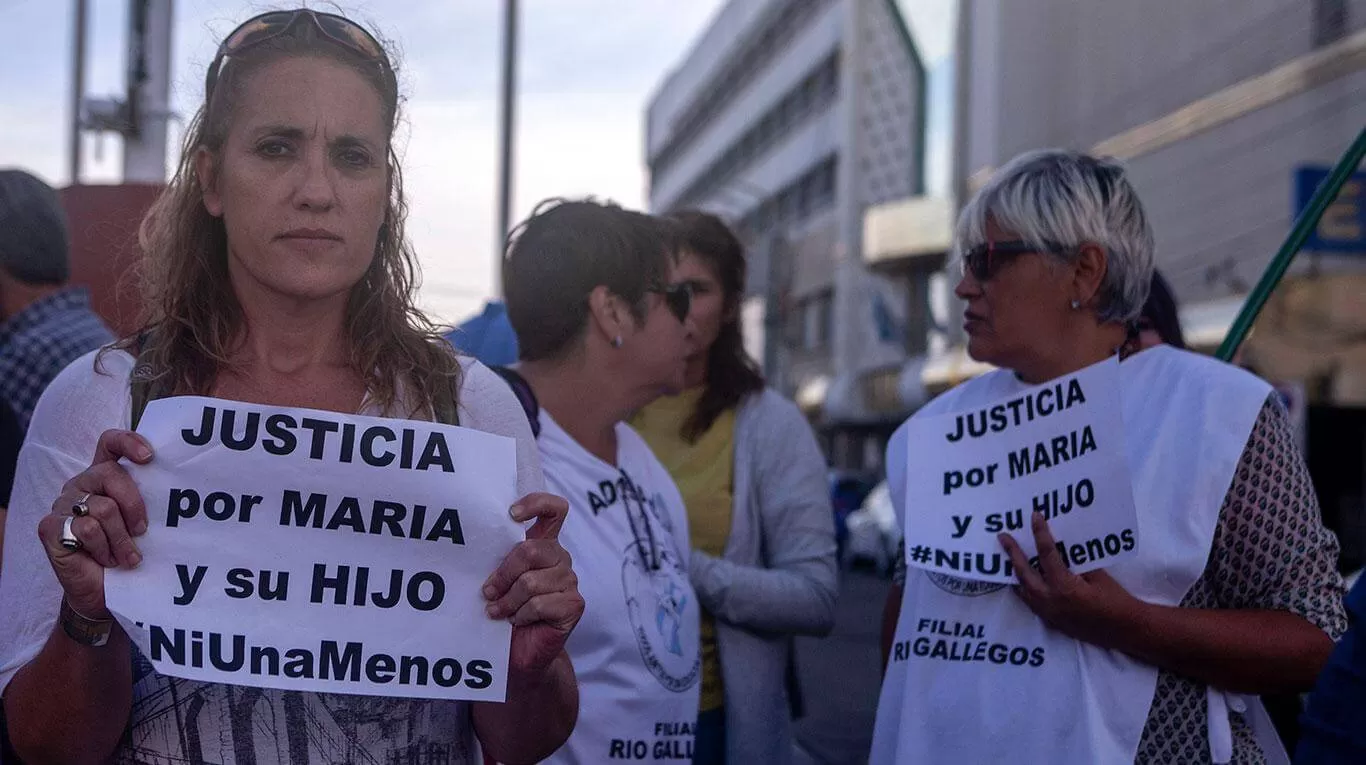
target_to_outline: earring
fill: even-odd
[[[1076,300],[1071,300],[1070,306],[1072,310],[1079,310],[1081,306],[1080,301]]]
[[[623,340],[621,336],[617,334],[611,341],[611,346],[614,348],[621,348],[623,344]]]

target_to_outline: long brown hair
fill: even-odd
[[[744,247],[731,230],[716,216],[698,211],[681,211],[667,218],[675,225],[681,251],[695,255],[705,262],[715,275],[722,289],[725,319],[716,340],[708,350],[708,365],[704,391],[693,412],[682,426],[680,436],[689,443],[694,442],[711,427],[722,413],[737,406],[748,396],[763,391],[766,384],[757,364],[744,349],[740,323],[740,303],[745,292],[746,266]]]
[[[392,140],[399,121],[399,92],[378,67],[319,37],[306,23],[297,32],[271,40],[229,59],[187,130],[175,175],[142,222],[139,233],[142,256],[139,272],[143,314],[140,329],[114,346],[140,354],[157,376],[152,385],[168,393],[208,395],[218,374],[231,366],[231,356],[244,339],[243,312],[228,278],[226,230],[221,219],[210,214],[202,203],[204,190],[195,169],[195,155],[203,148],[219,161],[235,110],[249,76],[272,62],[295,57],[326,57],[353,68],[375,87],[384,105],[389,142],[387,153],[388,205],[371,266],[349,293],[344,323],[352,368],[367,381],[369,398],[384,411],[396,403],[400,384],[411,398],[412,414],[430,406],[437,386],[455,386],[461,367],[433,323],[414,306],[419,273],[404,227],[407,213],[400,166]]]

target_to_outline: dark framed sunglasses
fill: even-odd
[[[277,11],[264,13],[247,20],[228,35],[219,47],[207,71],[205,89],[206,101],[211,99],[213,89],[227,59],[241,54],[264,43],[288,34],[300,23],[311,23],[322,38],[348,50],[363,60],[378,64],[391,92],[396,93],[396,76],[381,44],[370,33],[357,23],[340,15],[306,9],[298,9],[291,11]]]
[[[661,287],[652,287],[648,291],[661,295],[670,311],[680,323],[686,322],[690,311],[693,293],[691,285],[687,283],[676,283]]]
[[[978,283],[985,283],[994,277],[1004,265],[1022,255],[1041,252],[1061,252],[1066,249],[1061,245],[1053,242],[1044,242],[1044,248],[1021,240],[986,242],[969,249],[963,253],[961,264],[964,273],[970,273]]]

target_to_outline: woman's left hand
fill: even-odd
[[[1032,530],[1039,554],[1037,570],[1031,566],[1024,552],[1009,534],[999,534],[999,539],[1009,556],[1020,583],[1015,589],[1027,606],[1049,626],[1075,639],[1103,647],[1115,647],[1116,640],[1140,622],[1144,603],[1131,595],[1105,571],[1098,570],[1077,576],[1069,570],[1042,515],[1034,512],[1032,519]]]
[[[526,533],[526,540],[517,544],[484,584],[483,593],[488,602],[487,613],[493,619],[507,618],[513,625],[509,670],[512,678],[537,679],[546,672],[563,651],[565,643],[583,614],[585,605],[578,589],[570,555],[558,542],[558,535],[570,508],[566,499],[539,492],[525,497],[512,506],[510,514],[515,521],[521,522],[535,518],[536,522]]]

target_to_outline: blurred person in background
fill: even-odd
[[[0,575],[3,571],[3,555],[6,515],[13,483],[15,469],[23,437],[17,417],[9,406],[0,401]]]
[[[55,190],[31,174],[15,169],[0,170],[0,399],[16,413],[20,429],[26,429],[40,395],[61,370],[77,358],[114,340],[110,331],[91,309],[87,290],[67,285],[70,277],[69,246],[66,219]]]
[[[796,406],[769,389],[743,347],[739,307],[745,291],[746,263],[742,244],[720,219],[702,212],[682,212],[668,218],[677,228],[682,252],[675,278],[690,288],[693,297],[690,316],[697,329],[697,348],[687,361],[684,393],[658,399],[631,420],[677,483],[686,504],[692,541],[691,579],[702,605],[702,686],[695,763],[787,763],[792,757],[791,707],[796,689],[788,685],[793,635],[825,636],[833,626],[837,585],[835,543],[826,484],[826,465],[809,425]]]
[[[117,346],[75,361],[48,388],[34,413],[16,477],[0,598],[0,689],[14,749],[32,763],[177,762],[257,763],[261,751],[330,760],[336,740],[313,736],[315,722],[380,718],[386,724],[338,733],[348,761],[387,762],[417,742],[450,762],[472,763],[479,748],[508,763],[535,763],[555,750],[570,733],[578,708],[573,669],[562,647],[583,610],[567,555],[554,538],[568,505],[544,492],[539,462],[523,412],[500,379],[473,361],[458,359],[414,304],[415,258],[405,237],[405,195],[392,139],[400,120],[398,79],[383,45],[367,30],[342,16],[300,9],[261,14],[225,38],[207,71],[204,101],[188,128],[175,175],[142,224],[144,326]],[[481,587],[490,617],[512,622],[506,703],[475,703],[247,688],[159,675],[134,647],[105,604],[105,570],[139,565],[137,538],[148,528],[147,508],[121,459],[144,464],[156,459],[148,442],[135,432],[139,399],[194,394],[264,405],[453,423],[515,440],[519,501],[510,509],[513,520],[536,522]],[[272,726],[251,724],[252,707],[283,711]]]
[[[686,359],[693,351],[689,288],[678,281],[678,248],[671,228],[655,217],[590,200],[550,200],[514,230],[502,269],[507,314],[518,336],[521,364],[504,373],[533,419],[547,484],[571,504],[560,538],[573,559],[587,611],[567,645],[579,681],[581,714],[567,744],[546,762],[596,765],[622,759],[656,762],[690,759],[694,745],[701,666],[698,596],[689,580],[691,562],[688,515],[676,484],[642,438],[624,421],[659,396],[683,390]]]
[[[954,242],[965,270],[955,293],[964,301],[969,355],[999,369],[962,384],[924,407],[915,417],[975,409],[1118,355],[1126,449],[1139,527],[1135,557],[1079,576],[1069,570],[1042,515],[1034,512],[1030,531],[1040,552],[1035,569],[1012,535],[998,537],[1019,579],[1015,587],[912,569],[887,604],[896,646],[882,688],[871,760],[874,765],[918,761],[1023,762],[1254,763],[1286,761],[1257,695],[1309,689],[1345,626],[1335,537],[1322,524],[1317,499],[1286,415],[1269,385],[1230,365],[1163,345],[1138,353],[1136,322],[1151,282],[1153,236],[1140,200],[1119,164],[1071,152],[1052,150],[1021,155],[998,170],[961,212]],[[955,661],[918,648],[926,621],[975,626],[978,636],[1028,660]],[[909,443],[904,425],[887,447],[888,483],[903,532],[908,523],[906,466],[926,444]]]
[[[1137,321],[1139,348],[1145,349],[1164,344],[1180,349],[1185,349],[1186,345],[1180,322],[1179,311],[1171,287],[1161,273],[1154,269],[1147,300],[1144,304]]]
[[[1299,765],[1357,765],[1366,761],[1366,727],[1363,723],[1363,714],[1366,710],[1366,577],[1361,577],[1353,587],[1345,600],[1352,625],[1336,646],[1307,701],[1298,729],[1299,739],[1295,761]]]

